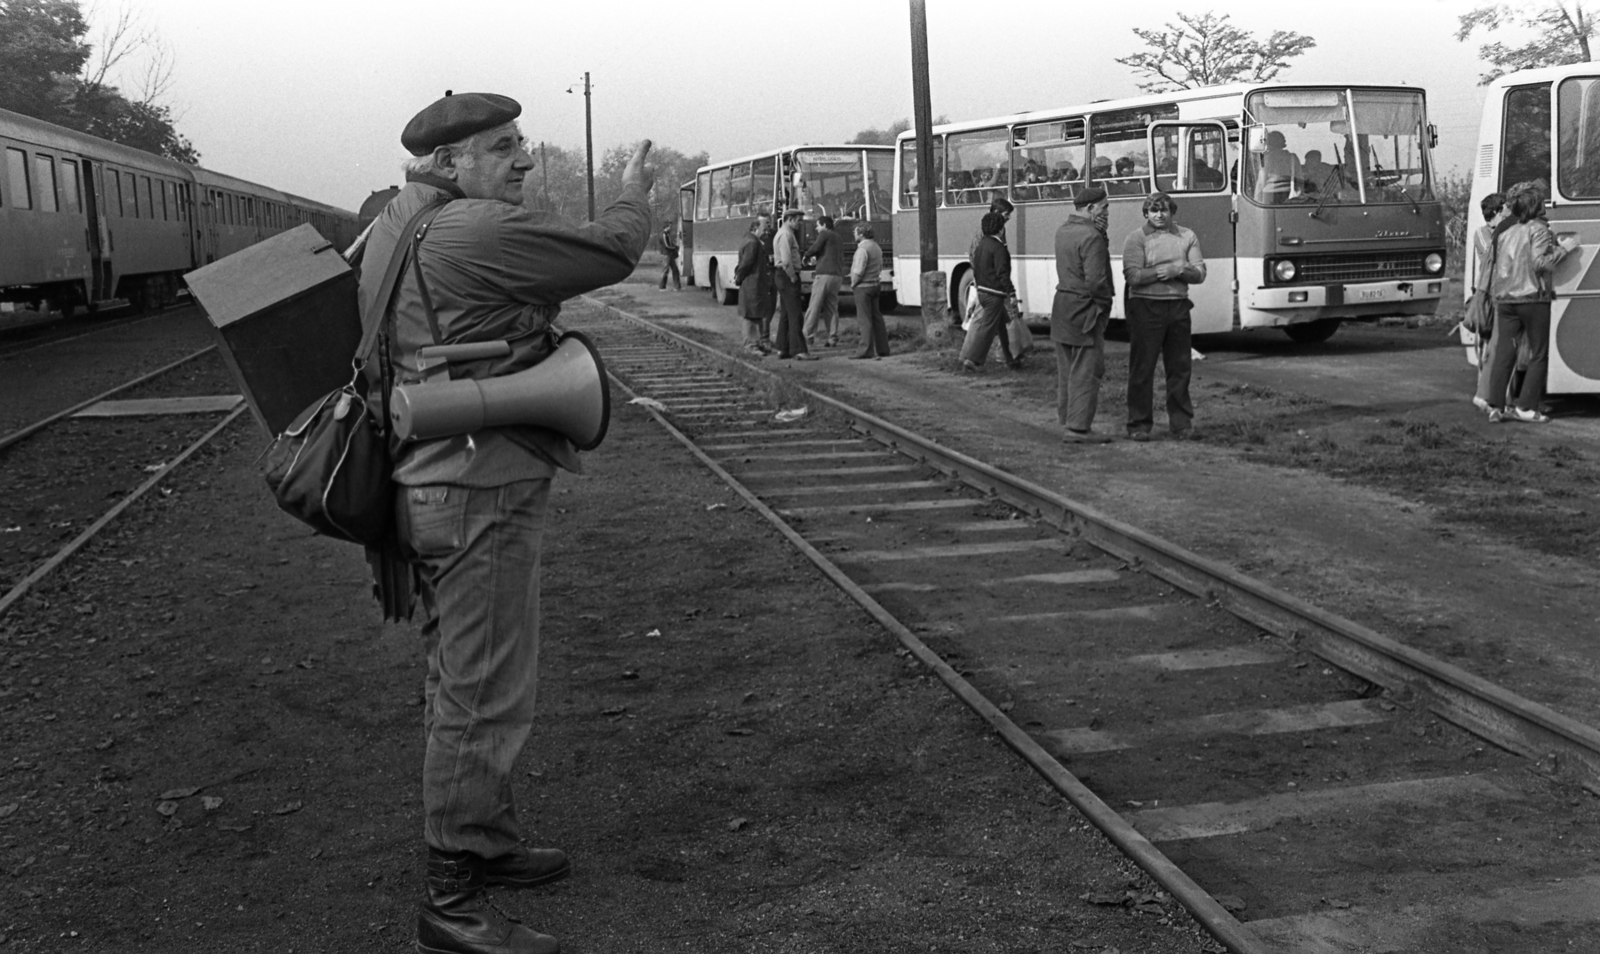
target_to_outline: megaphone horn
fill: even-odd
[[[490,427],[524,424],[547,428],[563,435],[581,450],[590,450],[601,444],[609,425],[610,403],[609,382],[601,356],[589,338],[578,332],[565,332],[553,353],[534,367],[502,377],[428,382],[396,386],[391,394],[390,415],[395,434],[402,440],[425,440],[467,433]]]

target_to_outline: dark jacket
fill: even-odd
[[[814,275],[826,275],[843,276],[842,245],[837,229],[818,229],[816,238],[804,255],[816,259]]]
[[[1096,326],[1102,326],[1108,320],[1114,289],[1107,235],[1090,216],[1072,213],[1058,229],[1055,238],[1055,251],[1058,282],[1051,313],[1051,340],[1080,347],[1093,345]]]
[[[1015,295],[1015,287],[1011,278],[1011,259],[1007,246],[995,236],[986,236],[979,242],[973,261],[975,280],[981,292],[988,292],[1004,296]]]
[[[737,315],[750,321],[771,318],[774,314],[775,290],[770,252],[754,232],[746,232],[741,242],[733,278],[739,288]]]

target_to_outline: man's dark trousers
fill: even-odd
[[[791,278],[784,270],[780,269],[775,272],[779,314],[776,343],[781,357],[808,353],[802,330],[804,314],[801,305],[799,281]]]
[[[1149,433],[1153,425],[1153,389],[1156,361],[1161,360],[1165,369],[1168,419],[1172,432],[1181,433],[1191,426],[1194,413],[1189,391],[1191,372],[1191,302],[1187,299],[1158,299],[1130,296],[1126,299],[1129,342],[1128,431]]]

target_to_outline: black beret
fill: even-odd
[[[1107,198],[1107,192],[1101,187],[1090,187],[1077,193],[1074,199],[1075,207],[1082,208],[1096,203]]]
[[[507,96],[484,93],[467,93],[456,95],[447,90],[445,95],[414,116],[405,127],[401,139],[402,145],[415,157],[425,156],[439,146],[456,142],[478,132],[493,128],[516,119],[521,113],[521,105]]]

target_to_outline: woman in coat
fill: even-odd
[[[734,279],[739,288],[737,312],[744,321],[743,347],[753,355],[760,358],[771,350],[766,338],[766,331],[775,309],[776,294],[769,242],[772,234],[771,217],[763,215],[757,218],[741,241],[734,275]]]

